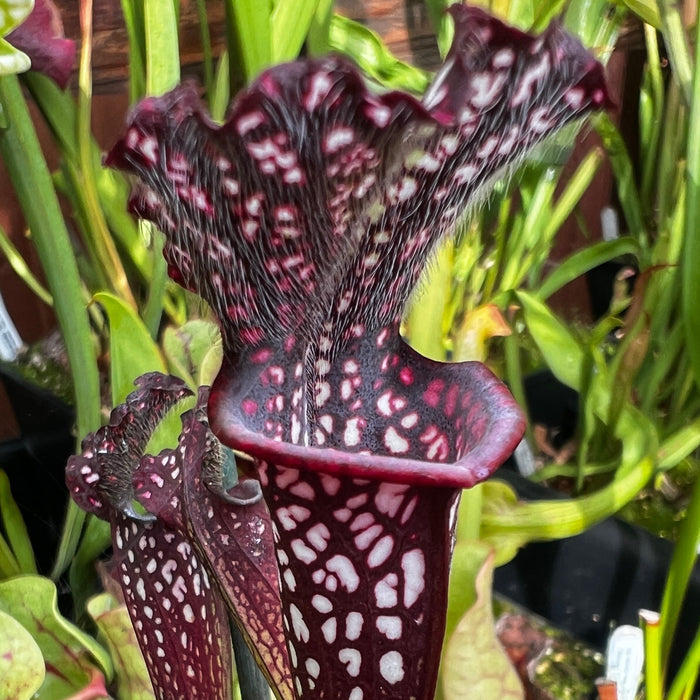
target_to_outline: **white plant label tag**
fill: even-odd
[[[0,295],[0,360],[7,361],[14,361],[22,344],[21,338],[5,307],[1,293]]]
[[[606,668],[606,679],[615,681],[617,685],[617,700],[634,700],[641,680],[644,657],[643,631],[635,626],[623,625],[614,630],[610,637],[608,642]]]

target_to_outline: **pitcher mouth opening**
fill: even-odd
[[[215,382],[209,400],[209,417],[212,429],[222,442],[253,457],[283,467],[321,472],[332,475],[428,486],[454,488],[469,488],[486,479],[509,457],[522,437],[525,427],[525,417],[505,386],[483,364],[471,362],[442,366],[452,372],[460,372],[466,393],[489,397],[488,401],[478,403],[478,415],[465,422],[461,431],[455,430],[450,436],[453,459],[428,459],[410,450],[403,454],[392,453],[386,445],[375,441],[372,450],[361,443],[352,449],[298,444],[277,439],[251,427],[239,397],[230,389],[235,382],[229,372],[222,371]]]

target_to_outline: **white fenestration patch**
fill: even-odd
[[[291,440],[292,444],[298,444],[301,433],[301,423],[299,419],[295,413],[293,413],[291,419],[291,432],[290,430]]]
[[[396,573],[390,572],[375,585],[374,592],[377,607],[383,609],[395,607],[398,603],[398,594],[396,589],[398,582],[398,577]]]
[[[287,566],[289,563],[289,559],[287,553],[281,548],[276,551],[278,561],[281,566]]]
[[[317,679],[320,674],[320,666],[317,660],[313,658],[308,657],[305,662],[306,669],[310,676]]]
[[[306,500],[312,501],[315,499],[316,495],[312,486],[307,482],[303,481],[299,481],[290,487],[289,492],[297,496]]]
[[[289,531],[297,528],[297,523],[291,516],[288,509],[285,507],[280,507],[276,512],[277,519],[284,530]]]
[[[345,629],[345,635],[348,640],[353,641],[357,640],[361,635],[364,619],[361,613],[357,612],[351,612],[346,616]]]
[[[256,111],[247,114],[240,117],[236,123],[236,128],[240,136],[244,136],[245,134],[261,125],[265,120],[262,112]]]
[[[192,607],[187,603],[183,608],[183,615],[186,622],[191,623],[195,621],[195,616]]]
[[[367,493],[362,493],[355,496],[349,498],[346,502],[346,506],[351,509],[355,509],[367,503],[369,497]]]
[[[317,559],[317,554],[300,539],[296,539],[291,542],[292,550],[297,558],[305,564],[309,564]]]
[[[172,588],[173,595],[180,603],[184,602],[187,592],[187,587],[184,579],[182,576],[178,576]]]
[[[367,549],[372,543],[383,531],[383,527],[379,524],[375,524],[358,535],[354,539],[354,544],[358,550],[363,551]]]
[[[402,621],[400,617],[396,616],[377,616],[376,625],[377,630],[391,640],[397,640],[401,638],[402,634]]]
[[[145,584],[143,578],[139,577],[136,583],[135,589],[137,594],[141,600],[146,601]]]
[[[388,123],[391,117],[391,111],[389,107],[379,104],[370,104],[365,109],[366,116],[379,128],[384,128]],[[355,700],[351,698],[350,700]]]
[[[379,485],[378,490],[374,498],[375,505],[379,512],[387,515],[391,518],[395,517],[404,499],[404,495],[409,487],[405,484],[395,484],[388,482],[384,482]]]
[[[296,580],[293,573],[291,569],[287,568],[283,571],[282,577],[288,589],[293,593],[296,589]]]
[[[415,413],[410,413],[401,418],[400,424],[403,428],[408,429],[413,428],[417,424],[419,419],[418,414],[414,412]]]
[[[302,641],[307,644],[309,640],[309,630],[304,620],[301,612],[296,605],[291,604],[289,609],[290,611],[292,627],[295,635],[299,641]]]
[[[325,567],[328,571],[336,574],[342,586],[350,593],[355,592],[359,586],[360,578],[351,560],[347,557],[343,555],[335,555],[328,560]]]
[[[323,633],[324,638],[329,645],[334,643],[336,639],[337,633],[337,622],[336,618],[332,617],[325,621],[321,627],[322,635]]]
[[[321,484],[325,492],[330,495],[335,495],[339,491],[341,486],[341,482],[338,478],[325,474],[319,474]],[[331,431],[332,429],[332,422],[331,424]]]
[[[304,98],[304,105],[307,111],[311,112],[317,108],[323,101],[326,97],[332,85],[330,77],[327,73],[317,73],[311,78],[309,90]]]
[[[284,490],[291,484],[299,480],[300,474],[299,470],[291,468],[280,468],[275,478],[275,482],[280,489]]]
[[[491,156],[496,149],[499,143],[499,137],[494,135],[490,135],[484,142],[480,149],[476,152],[477,158],[482,160],[487,158]]]
[[[489,72],[475,74],[471,80],[470,86],[473,92],[470,102],[476,109],[483,109],[493,104],[499,95],[506,80],[507,74],[503,73],[495,75]]]
[[[392,392],[393,391],[389,390],[380,395],[376,402],[377,408],[380,414],[386,417],[391,417],[394,412],[392,408],[391,403]]]
[[[384,535],[375,545],[367,557],[367,563],[370,568],[375,568],[381,565],[390,557],[393,550],[394,543],[394,539],[392,535]]]
[[[552,127],[552,118],[549,119],[550,111],[548,106],[543,106],[534,110],[531,114],[529,124],[532,131],[539,134],[545,132]]]
[[[298,659],[296,649],[292,641],[288,639],[288,647],[290,658],[291,663],[294,668],[298,667]],[[288,624],[286,628],[289,628]]]
[[[363,512],[358,514],[350,525],[349,527],[350,531],[355,532],[362,530],[370,526],[375,523],[375,517],[372,513],[368,512]]]
[[[334,517],[340,522],[347,522],[352,516],[352,511],[347,508],[343,508],[337,510],[333,512]]]
[[[414,496],[405,508],[400,520],[401,525],[405,525],[409,520],[413,514],[417,505],[418,501],[418,496]]]
[[[391,453],[396,454],[405,454],[409,449],[409,444],[408,440],[399,434],[393,426],[391,426],[385,431],[384,440],[384,444]]]
[[[364,420],[359,417],[354,417],[347,420],[344,435],[344,441],[347,447],[352,447],[357,446],[361,440],[361,428],[364,427]]]
[[[510,67],[515,62],[515,54],[513,50],[509,48],[503,48],[494,54],[492,61],[492,66],[497,69]]]
[[[327,402],[331,395],[331,385],[327,382],[317,382],[315,387],[316,391],[316,399],[315,397],[316,406],[320,408]]]
[[[582,107],[585,95],[583,88],[575,87],[568,90],[564,93],[563,99],[572,109],[577,110]]]
[[[330,613],[333,609],[333,605],[329,599],[324,596],[316,594],[313,597],[311,601],[312,606],[319,612],[323,614]]]
[[[362,689],[358,687],[353,688],[348,697],[348,700],[363,700],[364,696],[364,693]]]
[[[307,533],[307,541],[319,552],[326,550],[329,541],[331,537],[331,534],[327,527],[324,523],[318,523],[310,528]]]
[[[361,653],[357,649],[349,648],[344,648],[339,651],[338,657],[342,664],[346,664],[346,670],[349,675],[356,678],[359,674],[361,669],[362,659]]]
[[[475,177],[479,171],[479,168],[474,164],[468,163],[461,166],[454,171],[454,184],[461,185],[471,182]]]
[[[344,146],[352,144],[354,140],[354,130],[349,127],[337,127],[328,133],[324,142],[324,149],[325,153],[332,154],[338,151]]]
[[[397,651],[391,651],[380,657],[379,666],[381,675],[392,685],[397,683],[403,680],[405,673],[403,665],[403,656]]]
[[[404,586],[403,603],[406,608],[410,608],[425,590],[425,560],[423,552],[419,549],[415,549],[405,553],[402,557],[401,565],[404,575]]]
[[[543,78],[550,69],[550,62],[549,55],[545,53],[538,64],[529,70],[521,77],[519,86],[511,101],[511,108],[515,108],[530,98],[533,93],[533,88],[538,81]]]
[[[325,414],[319,417],[318,421],[321,426],[328,434],[332,434],[333,430],[333,425],[334,421],[332,416],[328,414]],[[325,491],[325,481],[321,481],[323,485]],[[330,479],[334,479],[333,477],[329,477]],[[337,493],[337,488],[335,492]],[[339,481],[338,486],[339,488]]]

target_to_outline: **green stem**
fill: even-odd
[[[145,45],[143,25],[143,7],[142,0],[120,0],[129,42],[129,92],[130,104],[134,104],[145,95],[145,82],[146,71],[145,64]]]
[[[475,541],[479,539],[480,535],[483,498],[483,485],[479,484],[471,488],[462,490],[460,506],[460,515],[457,526],[457,537],[459,541]]]
[[[0,154],[9,173],[27,222],[54,301],[56,316],[61,329],[72,371],[76,402],[77,434],[85,435],[100,426],[100,394],[98,370],[76,262],[48,168],[32,123],[25,99],[15,76],[2,76],[0,80],[0,106],[7,120],[8,128],[0,130]],[[71,500],[68,507],[66,521],[53,574],[57,576],[66,568],[76,549],[85,515]]]
[[[657,33],[655,28],[645,23],[644,27],[647,51],[647,66],[650,82],[652,106],[651,115],[650,135],[647,142],[644,146],[647,150],[647,157],[644,162],[640,190],[640,196],[644,207],[648,206],[652,201],[652,188],[655,169],[657,164],[658,144],[663,121],[664,95],[663,78],[661,74]]]
[[[515,504],[506,510],[485,511],[482,520],[481,538],[497,540],[508,537],[523,543],[534,540],[548,540],[574,536],[604,518],[613,514],[632,499],[647,483],[653,472],[653,461],[648,456],[639,462],[636,467],[614,481],[609,485],[593,494],[570,500],[554,501],[524,502]]]
[[[204,70],[204,81],[206,90],[207,98],[211,99],[212,92],[214,84],[214,70],[210,31],[209,30],[207,11],[206,7],[205,0],[196,0],[197,11],[200,28],[200,38],[202,47]]]
[[[80,183],[84,194],[91,235],[99,262],[112,288],[116,292],[135,309],[137,308],[126,274],[112,238],[100,204],[96,186],[97,177],[92,149],[91,119],[92,97],[91,63],[92,47],[92,23],[93,7],[92,0],[82,0],[80,5],[82,42],[80,56],[78,105],[77,116],[78,154],[80,169]]]
[[[686,591],[697,558],[700,545],[700,478],[695,483],[685,518],[681,527],[679,538],[676,544],[664,591],[661,608],[661,649],[662,672],[665,671]]]
[[[180,80],[180,68],[178,35],[176,7],[172,0],[144,0],[144,23],[146,54],[146,90],[148,95],[160,95],[175,87]]]
[[[660,648],[660,617],[657,613],[647,610],[640,610],[640,623],[644,632],[645,670],[645,700],[663,700],[663,685]]]
[[[161,95],[174,87],[180,80],[180,64],[176,4],[171,0],[146,0],[144,6],[144,24],[146,55],[146,89],[148,95]],[[163,234],[151,226],[151,231],[154,249],[153,264],[149,294],[143,313],[143,319],[153,338],[157,337],[163,311],[167,273],[167,267],[162,251],[164,243]],[[206,18],[202,30],[207,29]]]
[[[700,667],[700,626],[699,626],[693,641],[685,656],[680,668],[669,690],[666,700],[691,700],[691,695],[696,684]]]
[[[657,453],[657,469],[661,471],[670,469],[676,466],[700,447],[700,416],[695,418],[692,422],[684,426],[665,440],[660,446]]]
[[[0,225],[0,249],[7,259],[14,271],[24,282],[43,302],[49,306],[53,306],[53,301],[50,294],[31,271],[23,258],[12,242],[4,229]]]
[[[263,69],[272,63],[272,54],[271,15],[273,7],[272,0],[225,0],[227,38],[230,66],[231,94],[235,94],[241,82],[248,83]]]
[[[680,4],[674,0],[661,0],[660,4],[663,34],[673,71],[673,78],[679,84],[685,103],[689,106],[694,104],[695,91],[693,87],[693,68],[690,51],[685,32],[683,19],[680,9]]]

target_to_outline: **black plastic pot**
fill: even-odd
[[[8,475],[13,496],[22,513],[34,548],[40,573],[48,573],[53,563],[68,501],[68,493],[65,484],[65,467],[67,459],[73,450],[75,439],[72,434],[74,419],[74,410],[51,393],[28,382],[4,364],[0,369],[0,376],[14,410],[21,433],[19,438],[0,443],[0,465]]]
[[[594,647],[604,651],[611,628],[623,624],[638,624],[640,608],[659,610],[664,586],[673,550],[672,544],[640,528],[616,518],[609,518],[578,536],[555,542],[533,543],[522,549],[512,562],[496,570],[494,582],[495,590],[507,598],[525,607]],[[671,674],[677,669],[693,638],[700,615],[700,565],[696,565],[690,581],[671,659]],[[496,476],[509,482],[521,497],[529,499],[554,498],[556,493],[531,482],[511,471],[503,468]]]

